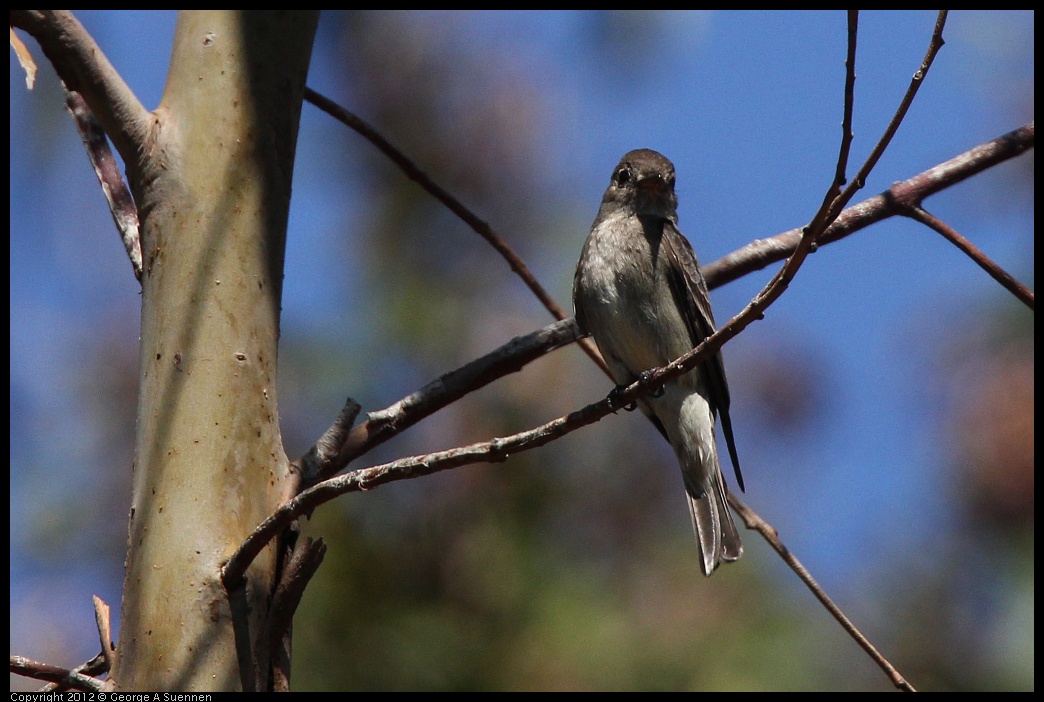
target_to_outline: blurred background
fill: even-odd
[[[725,346],[736,434],[747,485],[746,502],[769,522],[850,617],[915,686],[924,690],[1031,690],[1033,679],[1033,314],[925,226],[894,218],[816,252],[768,315]],[[293,683],[297,690],[891,689],[889,683],[758,536],[747,531],[743,560],[702,578],[678,470],[670,448],[639,414],[620,413],[536,451],[345,497],[318,510],[304,530],[330,546],[295,622]],[[845,12],[375,13],[322,15],[308,84],[366,119],[504,236],[567,309],[574,265],[615,163],[630,148],[657,148],[677,165],[680,224],[704,263],[810,220],[833,176],[841,130],[846,30]],[[11,127],[11,652],[71,668],[98,653],[90,595],[120,608],[135,415],[139,290],[53,74],[34,41],[26,40],[42,69],[31,94],[13,56],[10,71]],[[381,409],[438,376],[552,320],[492,249],[354,133],[305,104],[296,167],[284,291],[279,401],[286,450],[295,459],[328,427],[348,395],[368,410]],[[954,12],[945,31],[946,43],[903,125],[857,201],[1034,119],[1032,12]],[[466,398],[365,457],[357,467],[518,432],[601,398],[612,386],[574,345]],[[1033,288],[1033,152],[930,198],[925,206]],[[873,147],[924,57],[936,13],[911,11],[861,14],[851,175]],[[78,12],[78,16],[150,110],[161,98],[175,18],[172,12]],[[773,274],[774,267],[711,292],[719,324],[736,314]]]

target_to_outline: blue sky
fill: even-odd
[[[845,45],[844,12],[670,13],[652,54],[627,51],[627,43],[592,46],[589,14],[507,13],[417,14],[416,27],[455,34],[461,47],[507,65],[550,99],[542,137],[547,148],[532,157],[545,168],[568,216],[561,229],[573,242],[539,250],[531,266],[565,306],[576,256],[616,160],[630,148],[654,147],[675,161],[681,226],[704,262],[809,221],[832,177],[840,135]],[[1004,302],[1006,294],[972,263],[922,226],[893,219],[815,254],[768,316],[727,346],[726,357],[752,364],[767,346],[814,351],[808,362],[826,365],[831,412],[815,443],[772,452],[768,443],[745,459],[750,501],[798,545],[803,558],[826,583],[843,587],[851,569],[927,545],[933,521],[948,518],[937,496],[947,477],[939,473],[950,457],[940,435],[939,395],[925,376],[933,368],[932,348],[962,326],[976,334],[975,308]],[[78,603],[69,628],[90,631],[89,593],[100,592],[117,605],[119,578],[82,568],[75,584],[54,583],[55,568],[24,548],[27,523],[38,529],[48,505],[64,503],[49,490],[87,489],[91,479],[91,426],[74,396],[79,386],[78,348],[94,334],[136,335],[139,292],[81,147],[57,94],[42,87],[27,95],[21,71],[11,59],[11,520],[12,650],[40,620],[23,613],[55,599]],[[857,201],[1032,120],[1033,14],[1026,12],[953,12],[945,34],[946,43],[901,130]],[[331,120],[305,106],[287,254],[283,338],[324,324],[315,307],[327,298],[333,264],[315,255],[342,222],[342,210],[360,206],[360,193],[338,192],[323,171],[344,165],[330,149]],[[861,15],[851,173],[874,145],[924,56],[935,12],[867,12]],[[1032,285],[1032,195],[1008,164],[929,200],[928,206],[1021,280]],[[175,15],[161,12],[83,13],[79,16],[147,107],[155,107],[162,92]],[[770,269],[712,293],[718,323],[738,312],[771,275]],[[338,64],[317,47],[308,84],[318,90],[337,84]],[[758,430],[741,413],[734,414],[738,436]],[[733,376],[734,407],[742,407],[744,380]],[[28,42],[44,73],[51,73],[34,42]],[[533,328],[547,320],[533,300]]]

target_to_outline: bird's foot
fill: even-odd
[[[616,409],[622,408],[626,411],[634,411],[637,407],[637,402],[635,401],[625,404],[621,402],[620,397],[621,393],[628,387],[624,385],[616,385],[609,394],[608,397],[612,406]]]
[[[646,370],[641,373],[639,377],[639,381],[643,386],[649,388],[651,381],[650,379],[652,374],[650,370]],[[664,388],[662,384],[654,389],[650,390],[650,397],[655,398],[663,397],[664,392]]]

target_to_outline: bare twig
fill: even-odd
[[[249,623],[250,608],[248,600],[247,583],[241,572],[236,578],[224,581],[224,585],[230,605],[233,632],[240,678],[241,691],[246,692],[254,692],[258,691],[257,681],[259,676],[259,670],[254,657],[254,650]]]
[[[300,469],[301,485],[308,486],[315,483],[324,475],[331,475],[339,471],[346,463],[342,464],[339,458],[343,453],[354,422],[361,408],[355,400],[348,398],[337,418],[331,426],[308,452],[293,464]]]
[[[290,635],[293,618],[307,585],[323,561],[327,549],[325,544],[321,538],[314,541],[309,538],[297,545],[284,568],[274,593],[269,615],[268,642],[274,664],[275,680],[274,691],[285,691],[289,690],[290,658]]]
[[[927,74],[938,52],[945,43],[942,34],[948,14],[948,10],[940,10],[926,54],[919,69],[915,73],[907,90],[889,125],[853,180],[831,207],[829,221],[833,221],[836,217],[854,196],[856,192],[864,187],[867,178],[888,146],[898,129]]]
[[[410,457],[353,472],[318,483],[285,504],[258,526],[237,550],[222,569],[222,580],[228,590],[240,580],[251,562],[270,540],[296,518],[345,493],[369,490],[385,483],[422,476],[472,463],[504,461],[509,455],[536,448],[591,423],[624,406],[648,388],[636,382],[618,394],[614,393],[598,402],[529,430],[506,437],[439,452]],[[716,337],[709,337],[698,349],[704,356],[710,353],[709,345]]]
[[[525,335],[517,337],[490,353],[438,378],[417,391],[386,408],[369,414],[366,420],[352,430],[332,454],[333,443],[329,442],[322,455],[326,457],[303,472],[305,488],[315,483],[316,479],[327,478],[344,469],[351,460],[363,454],[455,400],[507,374],[521,370],[527,363],[555,349],[575,341],[580,335],[574,319],[569,318]],[[316,446],[294,464],[311,464],[319,454]]]
[[[103,653],[99,653],[97,656],[74,668],[71,672],[86,675],[93,677],[106,673],[110,670],[107,658]],[[55,682],[51,682],[41,688],[38,692],[44,693],[55,692],[61,692],[67,690],[70,686],[66,684]],[[108,686],[112,681],[110,677],[102,686]]]
[[[67,689],[72,689],[91,692],[103,691],[104,681],[83,673],[40,662],[21,656],[11,655],[10,660],[10,672],[19,675],[45,681],[49,681]]]
[[[884,192],[847,208],[819,238],[817,244],[821,245],[835,242],[878,222],[902,214],[905,207],[918,206],[926,198],[951,187],[983,171],[1020,155],[1033,148],[1035,141],[1034,121],[1022,127],[978,146],[904,181],[896,183]],[[756,240],[716,261],[702,267],[708,286],[713,289],[784,259],[793,252],[800,238],[801,229],[794,229],[769,238]]]
[[[451,194],[436,183],[404,154],[388,141],[372,126],[350,111],[310,88],[305,88],[305,99],[367,139],[394,163],[412,180],[443,204],[490,244],[507,262],[511,268],[552,315],[560,321],[569,317],[566,313],[535,278],[524,262],[491,226],[472,212]],[[580,342],[581,347],[608,376],[609,371],[593,343],[585,339]]]
[[[912,686],[868,640],[829,597],[807,570],[779,538],[778,531],[759,516],[730,491],[729,496],[729,504],[743,519],[747,527],[758,532],[764,538],[806,585],[813,594],[850,635],[886,673],[896,686],[903,691],[915,691]]]
[[[839,188],[845,184],[846,180],[847,167],[852,143],[854,138],[853,124],[854,98],[854,88],[856,77],[856,54],[858,30],[858,10],[848,10],[848,49],[845,63],[846,73],[846,80],[844,92],[844,108],[842,126],[843,131],[837,167],[835,174],[835,183]]]
[[[857,13],[848,13],[848,48],[846,64],[846,83],[843,116],[843,133],[834,177],[818,210],[807,225],[801,231],[800,238],[784,265],[747,307],[727,324],[731,335],[737,334],[754,320],[763,318],[764,310],[784,292],[821,236],[843,210],[838,204],[845,198],[839,186],[844,182],[851,141],[851,123],[854,100],[855,54],[857,35]],[[863,178],[872,168],[872,164],[865,164],[860,172]],[[878,144],[882,153],[888,142]],[[845,192],[854,191],[851,185]]]
[[[848,14],[847,51],[845,64],[846,72],[842,126],[842,136],[833,180],[827,188],[820,206],[808,225],[801,230],[801,237],[796,243],[786,264],[777,274],[780,290],[785,289],[809,252],[814,251],[821,233],[835,220],[842,208],[834,208],[842,192],[841,188],[845,184],[849,157],[854,134],[852,126],[854,106],[854,86],[856,78],[855,66],[858,31],[858,11],[850,10]]]
[[[856,191],[862,187],[867,177],[887,147],[906,113],[938,50],[942,44],[941,34],[946,15],[944,10],[940,15],[926,57],[914,79],[892,121],[853,181],[845,191],[834,197],[844,179],[845,165],[847,158],[847,133],[843,136],[834,180],[828,189],[822,205],[809,224],[804,228],[793,252],[782,268],[746,308],[713,336],[735,326],[733,336],[755,319],[762,318],[764,309],[782,294],[819,238],[837,218]],[[800,579],[805,583],[849,633],[869,651],[889,675],[906,685],[905,681],[888,661],[884,659],[825,594],[805,568],[793,557],[784,559]],[[845,121],[850,123],[850,105],[849,84],[854,83],[854,60],[856,33],[855,18],[849,14],[849,53],[848,78],[846,82]],[[767,524],[763,537],[776,531]],[[744,519],[759,517],[748,509]],[[777,550],[782,557],[790,553],[785,549]],[[774,547],[782,545],[777,538]]]
[[[929,227],[951,242],[967,255],[992,277],[1031,309],[1034,309],[1034,294],[988,257],[978,248],[948,225],[918,206],[911,206],[902,210],[903,214]]]

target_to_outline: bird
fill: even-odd
[[[581,330],[593,337],[619,389],[645,377],[644,372],[665,365],[695,347],[716,330],[707,288],[692,247],[678,228],[674,164],[663,155],[651,149],[636,149],[625,154],[615,168],[578,261],[573,284],[574,315]],[[641,398],[637,404],[670,443],[679,462],[704,575],[710,576],[721,563],[738,560],[744,550],[730,511],[715,438],[715,420],[719,417],[739,487],[744,488],[729,414],[730,398],[722,355],[718,350],[694,369]]]

